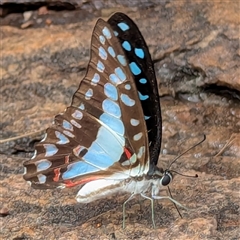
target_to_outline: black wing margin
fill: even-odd
[[[153,64],[149,50],[145,41],[142,35],[137,26],[129,17],[122,13],[118,12],[109,18],[108,22],[111,26],[119,40],[122,45],[126,41],[131,44],[131,48],[127,49],[127,50],[123,48],[129,62],[129,63],[134,62],[141,69],[141,73],[137,76],[133,74],[133,75],[137,89],[140,95],[139,96],[144,114],[147,127],[150,157],[150,165],[157,165],[159,155],[161,147],[162,129],[162,122],[160,104],[157,83]],[[136,52],[138,49],[142,49],[145,54],[137,55]],[[147,100],[144,96],[148,96]],[[144,81],[145,78],[148,81]]]

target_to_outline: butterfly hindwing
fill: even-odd
[[[67,108],[65,112],[56,116],[54,122],[53,126],[46,131],[46,138],[41,141],[36,147],[36,155],[29,161],[25,162],[26,172],[24,176],[25,179],[32,182],[33,187],[48,188],[60,186],[72,186],[85,183],[96,179],[103,178],[118,174],[118,177],[126,178],[141,175],[148,171],[149,158],[147,132],[143,112],[139,98],[138,93],[131,71],[131,66],[120,44],[119,40],[115,35],[110,25],[101,19],[99,19],[94,29],[91,44],[91,56],[87,71],[85,78],[81,82],[79,88],[73,97],[71,106]]]
[[[143,37],[136,24],[126,15],[122,13],[118,12],[113,15],[108,21],[115,33],[121,44],[125,54],[130,64],[135,83],[137,87],[139,98],[140,98],[148,133],[148,140],[150,144],[149,148],[150,150],[150,160],[152,164],[156,165],[158,160],[159,155],[161,146],[162,126],[161,114],[157,83],[152,60],[146,43]]]

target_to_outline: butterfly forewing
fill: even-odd
[[[134,81],[130,66],[118,38],[114,34],[110,25],[101,19],[99,19],[94,29],[91,44],[91,57],[85,78],[81,82],[79,88],[73,97],[71,106],[67,108],[65,112],[56,116],[53,126],[47,130],[45,139],[36,146],[36,154],[33,159],[25,163],[26,170],[25,179],[31,181],[34,187],[38,187],[47,188],[59,186],[72,186],[85,183],[100,178],[105,178],[118,173],[118,177],[127,178],[131,176],[135,176],[142,175],[148,171],[149,154],[148,149],[148,140],[142,107],[138,96],[138,92]]]

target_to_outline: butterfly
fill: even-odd
[[[94,28],[91,42],[90,59],[85,77],[81,81],[78,89],[73,96],[71,105],[61,114],[55,116],[53,125],[47,129],[44,139],[36,145],[34,157],[24,163],[25,170],[24,179],[30,182],[32,187],[41,189],[79,186],[80,188],[76,198],[79,203],[86,203],[121,192],[130,193],[130,197],[123,203],[123,227],[125,227],[125,204],[138,194],[151,201],[152,215],[152,221],[155,228],[153,205],[153,199],[167,198],[181,207],[183,206],[169,196],[158,196],[159,191],[163,186],[167,186],[172,180],[173,176],[170,170],[163,171],[157,164],[161,146],[162,130],[161,112],[156,79],[152,60],[147,46],[143,37],[135,23],[125,14],[118,12],[111,16],[107,22],[99,18]]]

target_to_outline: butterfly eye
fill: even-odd
[[[164,186],[165,186],[169,185],[173,178],[172,174],[170,172],[166,171],[165,173],[164,171],[164,174],[161,180],[161,184]]]

